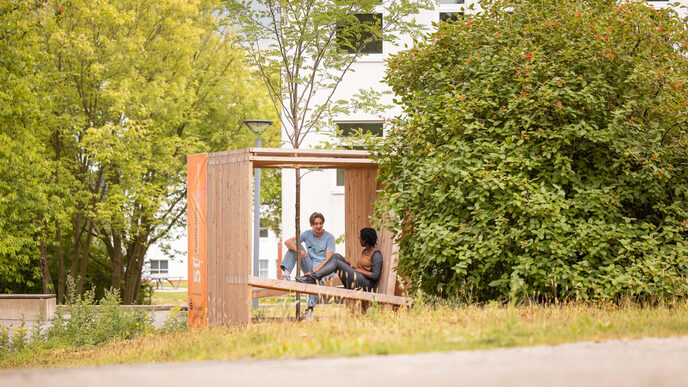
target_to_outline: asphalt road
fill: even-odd
[[[688,386],[688,337],[614,341],[600,343],[586,343],[480,351],[466,351],[426,354],[292,360],[193,362],[38,370],[0,371],[0,385],[10,387],[61,387],[184,386],[273,386],[278,387],[319,385],[328,386],[412,386],[416,387],[443,386],[631,386]]]

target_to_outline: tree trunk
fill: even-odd
[[[137,237],[133,243],[129,248],[127,252],[127,267],[125,275],[125,284],[123,298],[123,304],[131,305],[137,300],[140,287],[141,276],[146,250],[141,238]]]
[[[64,301],[64,285],[65,281],[64,262],[64,257],[62,243],[61,234],[61,230],[57,220],[55,221],[56,231],[56,242],[58,266],[58,278],[57,299],[57,303],[62,304]]]
[[[77,279],[76,278],[80,253],[79,255],[80,249],[81,220],[81,216],[78,211],[74,216],[73,230],[74,234],[74,239],[73,248],[74,248],[72,261],[68,275],[71,275],[73,280]]]
[[[47,261],[47,247],[45,238],[43,232],[41,235],[41,239],[39,248],[40,252],[40,264],[42,275],[42,282],[43,294],[52,294],[54,287],[48,268]]]
[[[118,235],[113,235],[112,242],[113,240],[113,246],[112,244],[110,253],[111,263],[111,288],[119,290],[121,296],[123,297],[123,273],[122,250],[121,237]]]
[[[294,275],[296,276],[300,275],[301,267],[301,257],[300,222],[300,192],[301,188],[300,169],[295,167],[295,224],[296,236],[295,234],[296,242],[296,271]],[[295,312],[297,321],[300,317],[300,306],[301,294],[296,292],[296,307]]]
[[[93,225],[93,221],[87,221],[89,224],[88,229],[88,233],[86,237],[86,241],[83,247],[82,251],[82,255],[81,264],[78,282],[77,289],[77,294],[81,294],[83,290],[83,286],[86,274],[86,270],[88,262],[88,257],[90,250],[90,246],[92,238]]]

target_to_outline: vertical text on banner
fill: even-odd
[[[201,328],[207,326],[207,241],[206,237],[207,201],[207,154],[188,155],[187,195],[188,253],[188,328]]]

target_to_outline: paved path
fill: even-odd
[[[646,339],[631,341],[612,341],[601,343],[585,343],[471,352],[467,351],[410,355],[374,356],[347,358],[324,358],[300,360],[240,361],[224,361],[114,366],[67,369],[0,371],[0,385],[16,387],[81,387],[164,386],[168,387],[211,386],[275,386],[279,387],[316,385],[335,386],[359,386],[380,385],[425,387],[434,386],[639,386],[688,386],[688,337],[662,339]]]

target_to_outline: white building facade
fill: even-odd
[[[325,214],[325,229],[339,240],[343,240],[344,228],[344,181],[342,173],[335,170],[325,170],[306,174],[301,181],[301,231],[309,229],[308,216],[315,211]],[[361,89],[372,88],[379,91],[389,91],[387,85],[382,82],[386,69],[385,60],[391,55],[410,47],[412,43],[410,38],[402,39],[396,44],[382,42],[381,51],[365,54],[352,66],[352,71],[348,72],[338,87],[332,100],[348,100]],[[435,10],[426,10],[415,16],[416,21],[425,26],[427,33],[433,28],[432,24],[466,14],[479,12],[478,0],[440,0]],[[295,176],[293,170],[284,170],[282,177],[282,230],[284,239],[291,237],[295,234],[294,218],[295,214]],[[382,132],[383,117],[391,118],[400,113],[399,108],[393,108],[387,111],[381,111],[376,114],[359,114],[336,117],[334,121],[344,132],[351,127]],[[305,140],[301,148],[312,148],[332,137],[312,132]],[[666,0],[646,1],[657,9],[670,7],[674,2]],[[391,93],[383,96],[380,106],[393,105]],[[684,17],[688,16],[688,10],[678,7],[677,12]],[[343,242],[337,244],[337,252],[344,254]],[[688,0],[679,0],[680,6],[688,6]],[[283,132],[283,140],[288,143],[287,136]],[[384,23],[384,14],[381,15]]]
[[[344,184],[342,171],[324,170],[306,174],[302,179],[301,204],[301,231],[309,229],[308,216],[314,212],[322,212],[325,217],[325,229],[341,240],[344,233]],[[339,86],[333,100],[348,99],[360,89],[374,88],[379,91],[385,91],[389,89],[382,81],[385,71],[385,61],[387,57],[411,46],[411,39],[402,39],[396,44],[382,41],[381,50],[363,55],[352,67],[352,71],[348,72]],[[171,254],[165,254],[159,246],[151,246],[147,254],[144,279],[156,276],[186,279],[188,271],[187,260],[187,238],[185,229],[180,232],[179,237],[171,242]],[[427,32],[432,29],[433,23],[478,11],[477,0],[440,0],[438,6],[433,10],[426,10],[415,16],[416,21],[424,25]],[[291,238],[295,233],[294,216],[295,184],[294,171],[286,169],[282,174],[282,239]],[[278,278],[278,247],[281,238],[265,229],[261,229],[259,275],[268,278]],[[361,128],[382,134],[382,117],[392,117],[400,113],[399,109],[394,108],[373,114],[359,114],[336,117],[334,122],[345,131],[349,128]],[[313,133],[305,141],[301,148],[312,148],[331,138],[323,134]],[[675,1],[662,0],[648,1],[646,1],[657,9],[670,7]],[[380,105],[392,105],[392,94],[383,96]],[[684,8],[676,8],[680,15],[684,17],[688,16],[688,11]],[[337,252],[344,254],[344,246],[341,242],[337,247]],[[681,6],[688,6],[688,0],[678,0]],[[286,143],[286,133],[282,136]],[[475,8],[469,11],[471,5]],[[287,247],[282,247],[284,253]]]

